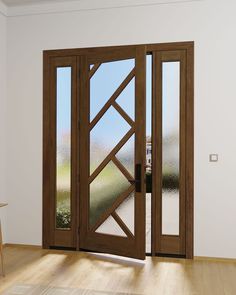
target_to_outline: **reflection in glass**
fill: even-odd
[[[112,216],[109,216],[105,221],[96,231],[98,233],[113,235],[117,236],[126,237],[127,237],[126,235],[115,220]]]
[[[90,226],[94,225],[99,218],[114,202],[130,185],[128,181],[117,167],[111,161],[95,179],[90,185]]]
[[[70,203],[71,199],[71,67],[57,67],[57,83],[56,87],[57,91],[56,104],[57,104],[56,113],[57,120],[56,122],[57,134],[56,159],[57,163],[56,178],[56,228],[70,228],[71,224],[71,207]]]
[[[92,121],[93,119],[113,94],[135,66],[135,59],[127,59],[129,60],[124,60],[112,62],[104,63],[99,67],[95,74],[92,78],[90,82],[90,120]]]
[[[163,143],[162,148],[163,152],[162,169],[162,175],[163,179],[162,182],[162,234],[171,235],[179,235],[179,143],[180,107],[180,62],[163,62],[162,67],[162,91],[163,95],[162,97],[163,127]]]

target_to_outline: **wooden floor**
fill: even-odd
[[[148,257],[145,262],[80,252],[71,252],[48,250],[43,250],[34,248],[14,247],[5,247],[6,278],[0,277],[0,294],[12,285],[21,283],[30,284],[36,284],[60,287],[66,287],[107,291],[125,292],[138,294],[159,295],[165,294],[178,295],[202,294],[211,295],[236,295],[236,262],[212,261],[197,260],[193,261],[177,259],[157,258]]]

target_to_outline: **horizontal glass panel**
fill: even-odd
[[[162,154],[163,156],[162,167],[162,234],[167,235],[179,235],[179,197],[180,199],[179,190],[179,149],[180,141],[179,137],[180,113],[180,62],[163,62],[162,67],[162,102],[163,108],[162,107],[163,120],[162,118],[163,126],[163,137]]]
[[[57,166],[56,173],[56,227],[61,229],[66,228],[66,229],[70,228],[71,224],[71,67],[57,67],[57,83],[56,88],[57,92],[56,101],[56,128],[57,132],[56,161]]]

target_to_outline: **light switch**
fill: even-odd
[[[218,154],[210,154],[209,159],[210,162],[218,162]]]

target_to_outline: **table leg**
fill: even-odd
[[[2,233],[1,224],[1,220],[0,223],[0,247],[1,261],[2,275],[5,276],[4,269],[3,253],[3,242]]]

